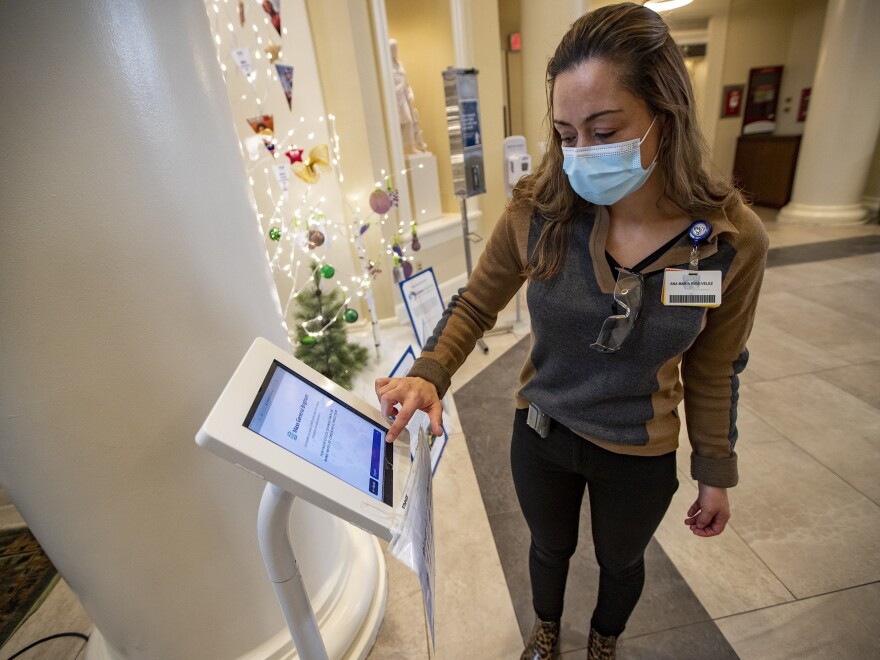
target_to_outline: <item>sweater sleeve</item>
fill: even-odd
[[[693,344],[683,356],[682,369],[686,423],[692,448],[691,461],[691,476],[707,486],[734,487],[738,480],[735,446],[737,438],[736,420],[739,378],[748,360],[746,341],[752,328],[767,255],[768,239],[762,223],[750,209],[741,206],[735,210],[737,231],[731,238],[736,254],[723,282],[721,306],[707,310],[704,327]]]
[[[508,210],[497,223],[475,268],[465,287],[452,297],[441,318],[408,375],[421,377],[434,384],[440,397],[444,396],[450,385],[452,376],[473,349],[478,339],[495,324],[498,314],[509,302],[525,281],[525,269],[528,238],[529,218],[520,213]]]

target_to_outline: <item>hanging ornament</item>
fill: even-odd
[[[392,202],[388,193],[380,188],[376,188],[371,194],[369,198],[369,205],[374,212],[379,215],[383,215],[389,211],[392,207]]]
[[[327,144],[323,144],[315,146],[311,149],[307,158],[300,161],[292,163],[292,168],[294,172],[300,179],[309,184],[313,184],[317,182],[319,178],[317,167],[327,171],[331,170],[329,158],[329,148]]]
[[[311,346],[317,344],[317,337],[309,335],[304,335],[300,340],[301,344],[305,346]]]
[[[351,324],[357,321],[359,316],[357,311],[348,307],[343,314],[344,321]]]
[[[296,162],[302,162],[303,158],[302,159],[303,150],[295,148],[287,151],[285,154],[289,159],[292,166]]]
[[[282,234],[280,228],[272,226],[268,233],[269,237],[272,241],[276,241],[276,242],[280,240]]]
[[[379,215],[383,215],[389,211],[392,207],[397,207],[399,196],[398,190],[392,188],[390,177],[385,177],[385,189],[378,187],[372,192],[369,199],[369,203],[372,210]]]
[[[371,223],[365,223],[360,226],[359,231],[359,236],[363,236],[369,228],[370,224]]]
[[[264,51],[269,59],[270,63],[274,63],[280,56],[281,46],[275,44],[270,41],[268,47],[264,49]]]
[[[325,279],[329,279],[333,277],[335,273],[335,268],[329,264],[325,264],[321,269],[321,274]]]
[[[266,13],[268,20],[278,33],[280,37],[282,33],[281,28],[280,4],[280,0],[264,0],[262,3],[262,7]]]
[[[311,250],[324,244],[325,240],[325,235],[321,231],[316,229],[309,230],[307,244],[309,249]]]
[[[402,263],[402,269],[404,278],[407,279],[411,277],[413,273],[413,266],[409,260],[404,260]]]
[[[253,67],[251,62],[249,49],[245,48],[235,48],[231,50],[233,58],[240,69],[246,76],[250,76],[253,72]]]
[[[393,258],[393,277],[395,285],[396,284],[403,280],[403,274],[402,269],[400,265],[400,259],[396,253]]]
[[[278,78],[288,104],[289,109],[292,109],[293,74],[294,70],[292,66],[279,63],[275,63],[275,67],[278,74]]]
[[[249,124],[257,135],[260,136],[267,150],[274,155],[275,145],[273,141],[274,131],[274,119],[273,115],[263,115],[247,119]]]
[[[392,246],[392,250],[396,256],[395,255],[395,259],[403,256],[403,251],[401,246],[397,235],[395,234],[393,238]]]
[[[417,232],[417,228],[414,222],[412,228],[411,249],[414,251],[419,251],[421,247],[419,238]]]

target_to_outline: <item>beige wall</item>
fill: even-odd
[[[552,56],[560,40],[571,24],[581,13],[582,3],[571,0],[564,0],[555,4],[552,11],[548,11],[547,3],[539,0],[522,0],[521,21],[523,44],[522,61],[523,109],[523,134],[527,141],[527,147],[536,166],[543,154],[542,142],[546,140],[547,130],[545,119],[547,112],[547,101],[545,80],[547,63]]]
[[[803,135],[804,123],[797,121],[801,92],[804,88],[812,87],[818,60],[827,4],[827,0],[801,0],[796,6],[792,17],[791,32],[782,80],[779,111],[777,115],[777,135]]]
[[[448,66],[454,65],[453,44],[450,8],[448,1],[416,2],[409,0],[385,0],[389,36],[398,41],[398,56],[406,71],[408,80],[415,97],[415,106],[419,113],[425,140],[429,149],[437,158],[440,183],[442,209],[444,213],[458,212],[458,203],[453,194],[451,176],[449,147],[446,127],[445,104],[442,71]]]
[[[821,36],[821,28],[816,22],[816,17],[821,15],[823,23],[826,0],[732,0],[729,9],[727,38],[721,85],[748,84],[749,69],[754,67],[784,65],[782,96],[777,115],[777,134],[781,134],[783,126],[792,132],[791,123],[788,118],[792,113],[796,116],[800,87],[813,79],[820,41],[815,35],[818,27]],[[714,162],[722,174],[728,176],[732,173],[737,138],[741,133],[742,120],[741,116],[719,120],[712,150]],[[790,112],[784,113],[784,98],[792,96]],[[787,115],[784,121],[779,117]]]
[[[484,147],[484,158],[487,192],[479,198],[479,208],[484,213],[478,230],[484,237],[491,231],[503,211],[506,201],[503,172],[504,108],[505,104],[502,53],[499,43],[494,37],[499,33],[499,13],[497,0],[470,0],[470,18],[472,26],[474,65],[479,71],[480,105]]]
[[[521,0],[498,0],[498,4],[501,50],[506,69],[506,83],[507,97],[504,102],[509,101],[508,112],[511,135],[523,135],[523,52],[507,52],[507,42],[509,35],[515,32],[521,32]]]

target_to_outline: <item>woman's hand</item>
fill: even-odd
[[[432,432],[438,436],[442,434],[442,405],[435,386],[431,383],[419,377],[405,377],[403,378],[378,378],[375,382],[375,390],[380,403],[380,410],[383,415],[396,417],[386,436],[386,442],[393,442],[404,428],[416,411],[421,410],[428,414],[431,424]]]
[[[704,537],[718,536],[724,529],[731,516],[727,493],[727,489],[709,486],[699,483],[699,489],[698,498],[689,509],[684,523],[689,526],[692,532],[696,535]]]

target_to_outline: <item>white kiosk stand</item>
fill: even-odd
[[[195,437],[198,444],[267,481],[258,512],[258,536],[262,556],[299,656],[304,660],[328,660],[328,655],[290,542],[289,523],[291,508],[297,496],[385,540],[391,540],[396,521],[394,504],[400,497],[401,469],[409,465],[408,436],[390,446],[384,439],[390,424],[377,410],[263,338],[255,339]]]
[[[289,531],[289,520],[295,496],[272,483],[267,483],[261,499],[258,515],[258,534],[261,553],[299,656],[305,660],[329,660],[323,640],[290,542]]]

